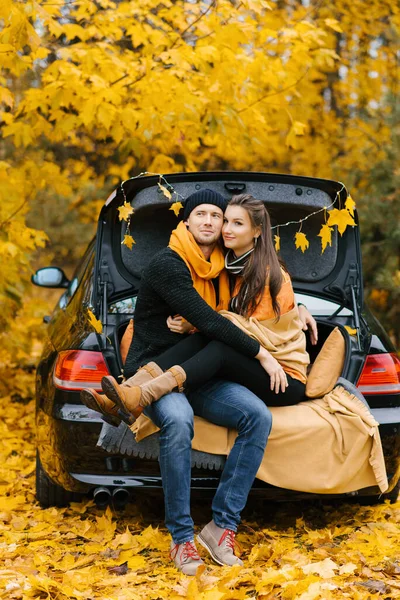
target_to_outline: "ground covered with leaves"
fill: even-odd
[[[1,400],[0,416],[0,597],[10,599],[36,598],[57,600],[76,599],[132,600],[167,598],[172,599],[221,600],[255,598],[262,600],[326,600],[344,598],[359,600],[400,598],[400,504],[363,507],[356,504],[311,502],[273,505],[254,500],[249,502],[238,537],[242,549],[243,567],[221,568],[205,556],[205,565],[194,579],[176,573],[168,556],[170,539],[163,525],[161,500],[141,498],[122,513],[98,510],[90,500],[63,508],[41,509],[35,499],[35,454],[34,403],[26,395],[32,380],[17,379],[20,391]],[[192,509],[196,524],[199,528],[209,520],[209,502],[197,498]]]

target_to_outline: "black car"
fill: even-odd
[[[134,315],[135,299],[140,283],[141,272],[155,252],[167,245],[170,233],[179,220],[170,205],[199,189],[211,188],[230,198],[235,193],[249,193],[265,202],[270,213],[275,234],[280,236],[281,254],[292,276],[297,300],[305,303],[318,321],[319,337],[318,347],[308,347],[312,363],[324,341],[335,326],[339,327],[346,339],[346,356],[342,376],[362,392],[379,424],[388,477],[394,482],[400,468],[400,362],[386,333],[364,305],[359,226],[348,226],[342,236],[333,228],[331,244],[321,254],[321,241],[318,234],[326,219],[326,209],[343,208],[348,194],[343,184],[333,181],[277,174],[238,172],[202,172],[170,175],[161,180],[158,176],[131,178],[111,194],[100,212],[96,237],[90,244],[72,279],[68,280],[60,268],[50,267],[38,270],[32,279],[37,286],[66,288],[48,322],[48,336],[37,371],[36,421],[37,425],[37,497],[42,506],[61,505],[91,493],[99,505],[105,505],[113,497],[114,503],[121,505],[142,489],[161,489],[157,434],[137,445],[132,436],[119,435],[119,443],[103,434],[107,429],[99,414],[81,404],[79,391],[84,387],[99,389],[102,376],[109,373],[117,377],[121,374],[120,342],[129,321]],[[192,489],[214,489],[217,485],[224,458],[193,451]],[[252,489],[271,499],[301,499],[312,495],[278,488],[256,480]],[[371,500],[397,497],[398,482],[389,494],[381,496],[378,488],[367,488],[354,493]],[[301,227],[310,244],[305,252],[295,248],[294,237]],[[120,220],[120,207],[135,207],[130,221]],[[103,324],[99,334],[90,318],[90,312]],[[131,235],[136,243],[130,248],[122,243],[125,235]]]

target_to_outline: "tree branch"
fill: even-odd
[[[29,201],[29,197],[24,200],[24,201],[7,219],[0,223],[0,228],[7,224],[8,222],[12,220],[12,218],[17,215],[27,203]]]
[[[179,33],[179,37],[175,40],[170,49],[171,50],[172,50],[180,38],[182,40],[186,32],[202,19],[211,9],[217,5],[217,0],[212,0],[212,1],[208,8],[202,13],[190,24],[181,32]]]
[[[251,108],[265,99],[269,97],[275,96],[285,92],[286,91],[296,86],[306,76],[309,70],[309,66],[301,77],[296,81],[292,84],[288,85],[287,87],[277,91],[263,95],[263,96],[252,103],[250,105],[239,110],[236,112],[239,114]]]

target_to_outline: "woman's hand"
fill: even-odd
[[[281,391],[285,392],[288,385],[287,377],[285,372],[277,360],[264,348],[260,346],[260,351],[256,357],[260,362],[261,365],[270,377],[270,389],[277,394]]]
[[[308,310],[306,306],[302,304],[298,304],[298,310],[300,319],[302,322],[304,331],[309,331],[310,335],[310,340],[312,345],[316,345],[318,340],[317,324],[314,318]]]
[[[167,326],[172,332],[182,334],[186,334],[193,330],[193,325],[186,321],[183,317],[179,315],[172,316],[167,317]]]

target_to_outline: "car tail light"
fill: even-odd
[[[65,390],[79,390],[83,388],[91,388],[101,391],[101,381],[102,377],[109,374],[107,366],[101,352],[78,350],[68,350],[60,352],[54,370],[53,379],[56,387]]]
[[[362,372],[358,382],[357,387],[364,395],[389,394],[393,394],[400,393],[400,361],[397,355],[393,353],[368,355]]]

